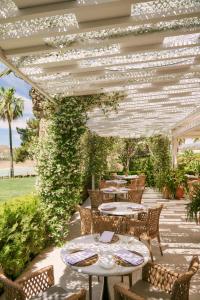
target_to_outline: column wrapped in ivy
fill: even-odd
[[[46,121],[45,132],[40,136],[36,154],[38,177],[38,188],[39,194],[49,209],[52,217],[49,221],[50,233],[54,241],[58,242],[65,238],[67,234],[67,224],[71,214],[75,207],[80,201],[80,195],[82,191],[84,174],[82,169],[84,152],[82,148],[82,139],[83,135],[86,130],[87,112],[94,107],[100,106],[104,109],[116,107],[117,103],[123,96],[116,94],[106,96],[100,93],[100,95],[76,97],[59,98],[46,102],[44,109]]]

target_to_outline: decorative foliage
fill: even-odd
[[[89,132],[88,134],[86,147],[87,147],[88,156],[87,177],[89,184],[91,183],[91,176],[94,175],[95,177],[95,182],[97,186],[101,178],[102,177],[108,173],[109,169],[109,164],[108,159],[111,154],[115,144],[116,140],[116,138],[110,137],[102,137],[97,135],[97,134]]]
[[[125,174],[129,172],[130,162],[133,157],[137,152],[139,149],[140,144],[142,140],[145,140],[142,138],[125,138],[124,140],[123,138],[124,145],[123,149],[121,153],[121,160],[124,167]]]
[[[39,193],[42,199],[46,204],[51,214],[48,222],[50,226],[52,240],[58,243],[62,241],[66,236],[67,232],[67,225],[70,216],[76,204],[80,202],[80,197],[83,187],[83,181],[84,177],[83,170],[82,158],[84,154],[82,150],[82,138],[86,130],[87,112],[99,105],[106,113],[110,109],[116,108],[119,99],[123,96],[119,94],[107,95],[101,94],[97,95],[76,97],[57,98],[52,101],[44,101],[43,108],[46,113],[46,128],[40,136],[36,154],[37,166],[39,175],[38,186]]]
[[[190,220],[195,220],[197,224],[200,223],[200,185],[198,182],[194,187],[194,191],[193,193],[192,200],[191,202],[187,204],[187,218]]]
[[[16,198],[0,204],[0,262],[6,275],[14,279],[20,274],[30,260],[38,254],[47,244],[49,240],[47,224],[48,216],[47,212],[44,208],[44,206],[39,200],[39,199],[31,195]]]
[[[169,175],[170,166],[171,162],[170,157],[170,143],[168,137],[167,137],[159,135],[148,139],[148,144],[150,153],[153,161],[153,165],[155,180],[155,184],[157,188],[161,190],[163,187],[165,182],[165,178],[168,173]]]
[[[26,160],[26,159],[30,159],[34,158],[31,156],[33,155],[32,150],[32,146],[39,135],[39,120],[34,118],[27,120],[27,124],[26,128],[15,128],[17,129],[17,133],[20,135],[21,143],[20,147],[18,147],[15,151],[15,161],[18,162],[22,162]]]

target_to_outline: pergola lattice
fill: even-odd
[[[118,113],[113,112],[105,117],[99,108],[89,113],[88,126],[102,136],[118,136],[129,137],[148,136],[155,134],[172,132],[175,137],[186,134],[190,129],[200,125],[199,109],[200,101],[200,0],[155,0],[151,1],[139,0],[87,0],[67,1],[45,0],[0,0],[0,58],[5,64],[48,98],[59,94],[64,96],[100,93],[105,92],[123,91],[127,95],[124,101],[120,103]],[[197,116],[194,122],[193,116],[194,111]]]

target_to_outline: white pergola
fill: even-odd
[[[176,154],[176,138],[182,136],[199,135],[200,121],[200,0],[155,0],[151,1],[139,0],[79,0],[75,1],[43,0],[0,0],[0,59],[11,69],[47,97],[58,95],[64,96],[100,93],[125,92],[126,96],[123,102],[119,104],[118,112],[111,112],[108,116],[104,115],[100,109],[96,109],[89,113],[88,126],[100,135],[105,136],[137,137],[163,133],[173,135],[174,159]]]

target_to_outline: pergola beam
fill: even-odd
[[[134,17],[128,16],[121,16],[123,17],[103,18],[96,21],[93,20],[89,21],[82,21],[84,22],[79,21],[78,26],[79,27],[70,27],[68,31],[67,32],[69,34],[79,33],[83,33],[97,30],[113,28],[119,27],[121,28],[129,26],[134,26],[148,24],[154,24],[158,22],[162,22],[162,17],[157,18],[153,19],[154,18],[147,20],[145,23],[144,20],[139,20],[135,21]],[[45,29],[41,32],[40,32],[32,34],[32,37],[42,38],[55,36],[66,35],[66,31],[63,28],[63,32],[62,30],[57,30],[57,32],[53,31],[45,30]],[[199,12],[193,12],[195,13],[190,13],[182,15],[181,14],[181,19],[185,19],[190,18],[199,17]],[[177,16],[172,15],[174,16],[165,17],[165,21],[172,21],[177,19]],[[8,23],[7,22],[9,18],[5,18],[7,19],[0,19],[0,25],[6,23]],[[9,40],[13,41],[13,38],[6,38],[7,42],[9,43]],[[21,40],[25,39],[23,40],[29,39],[29,36],[25,37],[22,37]],[[22,19],[21,17],[18,21],[22,21],[24,19],[24,15]],[[64,10],[60,12],[63,16]],[[3,38],[0,38],[0,42],[3,41]],[[14,22],[13,17],[11,21],[9,22]],[[29,15],[27,19],[31,19]],[[16,40],[17,42],[17,37]]]
[[[175,36],[187,34],[198,33],[200,32],[200,28],[196,29],[197,28],[189,30],[191,31],[189,33],[188,30],[189,29],[173,31],[175,30],[168,30],[163,32],[159,32],[155,33],[155,32],[149,34],[151,38],[147,38],[146,34],[134,36],[134,39],[130,39],[130,37],[124,36],[116,38],[111,38],[108,40],[101,40],[98,44],[82,45],[77,45],[65,47],[61,48],[48,45],[39,45],[28,47],[15,48],[11,49],[5,51],[5,55],[9,57],[13,56],[36,55],[42,53],[46,53],[54,51],[61,51],[77,49],[87,49],[93,47],[108,45],[115,44],[125,45],[129,44],[129,47],[133,46],[137,47],[141,49],[147,47],[147,45],[149,50],[149,45],[153,47],[153,45],[157,45],[166,50],[162,44],[164,38],[170,36]],[[175,46],[170,48],[172,49],[181,46]],[[191,46],[193,45],[195,44],[191,44]],[[190,45],[186,45],[186,47],[188,46]],[[56,35],[57,37],[57,32]]]
[[[3,63],[18,76],[22,79],[28,83],[42,94],[47,99],[51,99],[51,98],[46,92],[45,93],[43,89],[39,88],[37,84],[36,84],[30,79],[26,76],[17,68],[6,59],[4,52],[3,52],[1,48],[0,51],[0,61]]]

